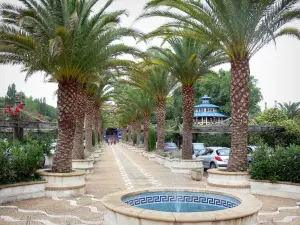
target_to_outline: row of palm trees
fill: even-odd
[[[242,0],[238,1],[234,0],[151,0],[145,7],[146,12],[140,16],[140,19],[152,17],[162,17],[172,20],[159,27],[145,36],[144,39],[160,37],[171,46],[167,49],[154,48],[156,55],[151,59],[152,63],[157,65],[164,69],[181,83],[183,95],[183,149],[182,158],[187,159],[191,158],[192,152],[192,137],[191,133],[193,116],[194,100],[193,86],[197,80],[210,71],[212,67],[225,62],[229,62],[231,66],[231,97],[232,119],[232,133],[231,150],[228,171],[247,171],[247,149],[248,123],[250,103],[250,63],[251,57],[267,44],[279,37],[287,35],[300,39],[300,31],[293,27],[286,27],[288,23],[299,19],[300,11],[296,0],[266,0],[262,1]],[[156,116],[160,115],[157,120],[158,130],[158,148],[161,148],[160,144],[160,126],[163,127],[164,114],[165,110],[163,100],[157,109]]]
[[[140,32],[119,26],[121,16],[126,14],[125,10],[107,12],[107,8],[112,4],[113,0],[108,0],[103,7],[96,11],[92,9],[99,0],[68,0],[64,1],[58,0],[20,0],[23,6],[17,6],[7,3],[3,3],[0,8],[2,20],[0,30],[0,64],[19,64],[23,66],[23,71],[27,73],[26,79],[36,72],[43,72],[48,79],[58,83],[58,137],[56,153],[53,159],[52,172],[70,172],[72,168],[72,151],[75,158],[83,158],[83,130],[84,118],[87,118],[86,125],[86,139],[87,149],[91,149],[91,128],[93,119],[99,120],[98,116],[99,108],[105,100],[107,81],[114,75],[114,71],[130,64],[129,60],[121,60],[117,57],[124,54],[138,55],[140,51],[117,41],[125,37],[140,37]],[[98,124],[96,125],[99,132]]]
[[[232,135],[231,152],[228,171],[247,171],[247,140],[249,105],[249,79],[250,69],[249,62],[252,56],[268,43],[283,35],[289,35],[300,39],[300,30],[284,26],[289,22],[299,19],[299,8],[296,4],[298,0],[202,0],[152,0],[148,2],[140,19],[157,16],[170,19],[170,21],[144,36],[136,30],[119,27],[120,17],[125,14],[124,10],[108,13],[107,9],[114,0],[108,0],[100,10],[92,13],[92,8],[99,0],[20,0],[24,6],[18,7],[8,4],[2,4],[0,9],[2,20],[0,31],[0,63],[22,64],[27,77],[40,70],[58,83],[58,118],[59,134],[56,153],[53,164],[53,172],[70,172],[75,129],[82,130],[83,111],[88,112],[85,118],[92,118],[89,113],[93,111],[94,118],[98,118],[97,111],[105,98],[95,102],[98,87],[102,95],[108,83],[104,77],[120,76],[126,74],[126,82],[131,82],[136,88],[128,88],[123,96],[116,99],[120,112],[120,124],[124,127],[129,124],[129,132],[139,132],[142,119],[147,133],[150,114],[146,106],[138,105],[154,99],[158,129],[158,148],[162,150],[164,139],[164,126],[166,110],[165,99],[173,83],[168,80],[181,83],[183,91],[183,159],[189,159],[192,155],[192,127],[194,103],[194,92],[193,87],[196,81],[211,71],[214,66],[228,61],[231,65],[231,83]],[[168,48],[153,47],[143,55],[137,49],[118,42],[124,37],[135,37],[145,39],[160,37],[168,44]],[[125,60],[119,60],[118,55],[129,54],[142,57],[141,62],[135,63]],[[88,121],[86,127],[87,139],[90,138],[91,126]]]

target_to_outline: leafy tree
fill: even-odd
[[[13,84],[8,86],[7,95],[6,93],[5,100],[5,105],[8,104],[13,105],[15,104],[17,91],[16,90],[16,86],[13,82]]]
[[[299,19],[299,8],[297,0],[267,0],[263,1],[243,0],[236,1],[232,0],[208,0],[204,1],[186,0],[152,0],[147,3],[145,8],[149,10],[141,16],[146,17],[159,16],[171,19],[171,21],[161,26],[146,36],[148,37],[163,36],[166,40],[175,36],[180,36],[190,38],[207,42],[228,56],[228,60],[231,65],[231,82],[232,134],[231,151],[227,170],[232,172],[239,171],[247,171],[248,167],[247,158],[247,148],[248,124],[250,105],[250,61],[251,57],[267,44],[273,41],[275,42],[276,38],[287,35],[300,39],[300,31],[296,28],[284,26],[288,23]]]
[[[289,119],[285,111],[284,110],[274,109],[268,109],[264,111],[256,118],[256,121],[260,124],[268,124],[276,126],[279,126],[284,128],[284,132],[280,133],[279,133],[275,131],[264,132],[258,135],[262,137],[265,142],[274,147],[277,145],[285,146],[286,147],[292,144],[300,145],[300,126],[295,122],[297,121]]]
[[[202,79],[201,82],[197,82],[194,87],[195,99],[195,106],[201,103],[200,98],[206,95],[212,98],[212,103],[220,106],[219,111],[231,117],[230,94],[230,72],[226,71],[220,70],[218,74],[209,74]],[[252,75],[250,78],[250,97],[251,101],[250,106],[250,114],[254,115],[260,112],[260,108],[259,103],[262,99],[261,89],[257,86],[257,81]],[[173,107],[174,118],[182,118],[182,101],[181,97],[182,91],[180,87],[173,92],[174,103]]]
[[[288,120],[288,117],[285,111],[277,109],[266,109],[268,110],[264,110],[256,119],[256,121],[260,124],[277,124],[284,121]]]
[[[279,105],[282,111],[283,109],[287,114],[289,119],[293,119],[297,117],[300,113],[300,102],[292,102],[294,103],[288,102],[290,103],[279,103]]]

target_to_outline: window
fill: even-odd
[[[213,150],[211,149],[206,149],[206,150],[203,155],[211,155],[213,152]]]
[[[230,153],[230,149],[220,149],[216,151],[217,155],[220,156],[229,156]]]

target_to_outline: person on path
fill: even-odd
[[[116,145],[116,139],[114,139],[114,145]]]

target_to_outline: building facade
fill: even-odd
[[[221,124],[224,120],[228,118],[228,116],[218,112],[219,106],[215,105],[210,103],[211,99],[210,97],[206,96],[205,96],[201,98],[202,103],[199,105],[195,106],[194,115],[194,125],[203,126],[218,124]]]

